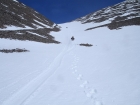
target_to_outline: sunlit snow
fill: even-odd
[[[25,28],[15,26],[11,25],[5,25],[6,28],[0,28],[0,30],[19,30],[30,29],[34,29],[28,26],[25,26]]]
[[[47,44],[29,41],[20,41],[16,40],[0,39],[0,49],[25,48],[31,52],[19,53],[0,53],[0,105],[140,105],[140,99],[139,101],[140,93],[140,64],[139,66],[140,58],[140,43],[139,26],[133,26],[123,27],[119,30],[110,30],[106,27],[99,28],[87,31],[84,30],[98,24],[82,24],[78,22],[71,22],[58,25],[62,27],[60,32],[51,32],[50,34],[54,36],[56,40],[60,41],[62,44]],[[82,43],[88,43],[93,45],[92,47],[78,46]],[[71,41],[71,36],[75,36],[75,40]]]

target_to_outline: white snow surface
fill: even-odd
[[[3,6],[8,7],[7,5],[1,3]]]
[[[21,30],[30,29],[34,29],[28,26],[25,26],[25,28],[15,26],[11,25],[4,25],[7,27],[2,29],[1,27],[0,30]]]
[[[33,25],[39,29],[40,28],[44,28],[42,26],[32,23]]]
[[[83,31],[88,28],[94,24],[82,24],[78,22],[73,22],[69,23],[60,24],[61,28],[62,27],[60,32],[54,32],[50,33],[55,37],[55,39],[61,42],[61,44],[47,44],[29,41],[20,41],[16,40],[0,39],[0,49],[25,48],[31,52],[17,53],[0,53],[0,105],[140,105],[140,64],[140,37],[139,33],[140,27],[136,26],[123,27],[119,30],[110,30],[106,27],[98,28],[93,30]],[[88,43],[94,45],[91,47],[79,46],[80,43]],[[71,36],[75,36],[75,40],[71,41]]]
[[[13,0],[13,1],[18,2],[17,0]]]
[[[28,33],[39,36],[45,38],[46,38],[46,37],[33,32],[29,31],[27,31]]]
[[[42,25],[47,28],[49,28],[51,27],[47,25],[34,19],[34,21],[40,24],[41,25]]]

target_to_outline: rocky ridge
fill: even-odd
[[[101,27],[108,26],[109,29],[117,29],[123,26],[134,25],[140,25],[140,0],[126,0],[113,6],[111,6],[104,8],[100,10],[87,15],[83,17],[79,18],[73,21],[77,21],[83,23],[81,24],[92,23],[98,23],[106,21],[110,21],[106,24],[104,24],[100,26],[94,27],[92,27],[86,30],[88,30],[93,29]]]
[[[22,40],[27,40],[40,42],[47,43],[59,43],[59,42],[54,40],[54,37],[49,34],[52,31],[58,31],[60,30],[58,26],[54,23],[48,19],[31,8],[16,0],[1,0],[0,5],[0,38],[6,38]]]

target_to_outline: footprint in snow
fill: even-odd
[[[76,74],[77,72],[77,70],[76,69],[71,73]]]
[[[85,81],[79,86],[83,88],[89,88],[87,86],[88,82],[89,81]]]
[[[83,78],[82,74],[79,74],[77,78],[78,80],[82,80],[82,76]]]
[[[90,98],[93,98],[96,93],[96,89],[91,89],[90,91],[86,93],[86,96]]]
[[[71,68],[72,69],[74,69],[78,67],[76,65]]]

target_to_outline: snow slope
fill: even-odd
[[[51,35],[55,36],[55,39],[63,43],[60,44],[47,44],[35,42],[10,40],[4,39],[0,39],[0,49],[24,48],[30,51],[25,53],[0,53],[0,105],[140,105],[140,99],[139,101],[140,93],[140,64],[139,66],[140,58],[140,39],[139,32],[140,26],[135,26],[123,27],[119,30],[110,30],[106,27],[98,28],[87,31],[83,31],[93,25],[92,23],[84,24],[79,23],[81,22],[71,22],[69,23],[60,24],[61,28],[61,32],[51,32]],[[78,46],[82,43],[88,43],[93,45],[92,47]],[[71,36],[75,37],[74,41],[70,40]]]

